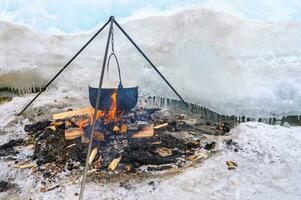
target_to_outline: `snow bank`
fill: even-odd
[[[199,103],[214,110],[227,114],[245,115],[300,114],[301,110],[301,86],[300,75],[301,53],[299,49],[301,44],[301,24],[297,22],[276,23],[247,21],[219,12],[202,9],[189,9],[171,15],[152,17],[129,21],[122,24],[127,31],[141,47],[185,98],[195,103]],[[53,76],[88,39],[92,34],[53,36],[45,35],[17,25],[0,22],[0,87],[16,88],[21,91],[26,91],[32,87],[40,87],[44,85],[46,80]],[[120,61],[124,80],[138,84],[146,94],[168,96],[173,96],[169,89],[122,35],[116,30],[115,38],[116,48]],[[62,87],[77,90],[80,94],[86,95],[88,85],[97,85],[107,32],[105,31],[67,70],[52,87]],[[106,82],[117,81],[116,70],[113,64],[110,71],[109,78]]]

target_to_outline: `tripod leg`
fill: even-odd
[[[18,115],[19,116],[35,101],[47,88],[59,75],[63,72],[76,57],[88,46],[101,31],[107,26],[110,21],[107,21],[91,38],[76,54],[72,57],[58,73],[47,83],[45,87],[43,87],[39,93],[26,105]]]
[[[89,165],[89,157],[91,153],[92,142],[94,133],[96,118],[99,104],[100,100],[100,90],[102,87],[103,79],[106,65],[108,52],[109,44],[111,36],[111,34],[113,26],[114,17],[112,16],[111,15],[109,22],[110,20],[110,26],[108,38],[107,40],[105,52],[103,62],[101,74],[99,84],[96,103],[94,114],[93,116],[92,127],[90,133],[91,133],[90,135],[89,142],[88,151],[85,164],[84,172],[81,184],[80,194],[79,199],[82,200],[83,198],[86,180],[86,176]]]
[[[114,22],[121,31],[127,38],[135,47],[147,61],[159,75],[171,89],[179,98],[187,107],[188,109],[188,105],[180,95],[169,82],[157,68],[151,61],[138,46],[125,31],[118,23],[115,19]]]

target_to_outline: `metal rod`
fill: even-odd
[[[100,97],[100,90],[102,87],[103,80],[106,64],[107,60],[108,50],[110,42],[111,35],[114,19],[113,15],[112,17],[111,15],[109,22],[110,20],[110,27],[107,41],[106,46],[103,62],[101,74],[99,84],[96,102],[93,118],[90,134],[88,150],[85,165],[84,172],[81,184],[80,194],[79,199],[82,200],[83,200],[84,191],[85,187],[87,171],[89,166],[88,161],[89,161],[89,157],[91,153],[92,142],[93,138],[97,113],[99,107]]]
[[[109,19],[96,33],[92,36],[78,52],[72,57],[58,73],[47,83],[45,87],[43,87],[39,93],[26,105],[18,115],[19,116],[36,100],[47,88],[59,75],[63,72],[76,57],[88,46],[101,31],[107,26],[110,21]]]
[[[160,76],[171,89],[179,98],[187,107],[187,108],[189,107],[188,105],[180,95],[169,82],[157,68],[151,61],[138,46],[125,31],[118,23],[115,19],[114,22],[116,25],[121,31],[135,47],[148,62],[153,68]]]

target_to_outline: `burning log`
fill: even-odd
[[[127,132],[128,128],[128,126],[127,126],[123,124],[122,124],[120,128],[120,132],[123,134],[125,134]]]
[[[88,108],[84,108],[77,110],[70,111],[62,113],[54,114],[52,117],[54,120],[67,118],[74,117],[72,116],[88,115],[94,112],[94,108],[90,107],[86,107]]]
[[[89,165],[91,165],[96,156],[98,152],[98,148],[96,147],[94,148],[93,149],[91,152],[88,162]]]
[[[105,141],[104,134],[98,131],[95,131],[93,137],[94,140],[101,141],[101,142]]]
[[[83,134],[83,130],[80,128],[71,128],[73,129],[66,130],[65,133],[65,140],[73,140],[77,138],[82,136]]]
[[[169,124],[167,123],[163,123],[165,124],[162,124],[154,126],[154,129],[157,129],[165,127]]]
[[[94,131],[93,138],[93,140],[97,140],[98,141],[103,142],[105,141],[104,134],[98,131]],[[87,135],[83,134],[82,137],[81,141],[82,141],[83,144],[88,144],[89,142],[89,135]]]
[[[152,124],[148,126],[137,133],[134,134],[130,137],[133,138],[138,138],[153,137],[154,135],[154,129],[153,124]]]
[[[122,156],[121,156],[117,158],[116,158],[112,161],[108,167],[108,170],[113,171],[115,170],[121,160]]]

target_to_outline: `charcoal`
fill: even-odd
[[[215,148],[216,144],[216,142],[209,142],[211,143],[207,143],[204,147],[204,149],[208,150],[208,151],[214,148]]]
[[[43,130],[48,126],[50,125],[51,121],[47,120],[44,121],[35,123],[34,124],[26,125],[25,126],[24,130],[27,132],[34,132],[38,131]]]
[[[12,155],[16,155],[18,152],[14,150],[14,147],[18,146],[25,145],[26,142],[22,139],[14,140],[14,139],[0,146],[0,157]]]
[[[242,149],[237,142],[236,142],[231,139],[225,141],[227,149],[232,150],[235,152],[238,152],[239,150],[243,150]]]
[[[143,148],[135,149],[137,148],[129,149],[125,150],[124,154],[124,158],[122,159],[122,163],[128,163],[126,164],[134,163],[140,165],[148,165],[148,164],[152,165],[156,165],[167,164],[176,162],[176,158],[174,156],[162,157],[153,152],[149,149],[146,147],[141,147]]]
[[[170,169],[173,167],[170,165],[163,165],[161,166],[148,166],[148,171],[161,171]],[[151,185],[155,185],[153,184],[148,184]]]
[[[162,110],[159,108],[144,108],[144,111],[148,113],[148,114],[152,114],[156,112]]]
[[[12,186],[11,184],[5,181],[0,181],[0,192],[4,192],[10,189]]]
[[[129,142],[129,146],[124,149],[123,160],[120,162],[129,164],[134,163],[137,165],[158,165],[174,163],[178,160],[177,159],[181,153],[179,150],[183,150],[182,152],[185,152],[186,146],[184,141],[167,134],[162,134],[150,140],[154,141],[160,141],[160,144],[155,145],[150,141],[146,139],[137,140],[133,140]],[[172,155],[164,157],[161,157],[156,151],[157,149],[163,147],[171,149],[174,149]]]
[[[105,115],[97,120],[95,124],[95,130],[103,134],[104,140],[92,140],[92,149],[97,147],[98,151],[91,166],[97,172],[112,174],[141,172],[141,170],[152,171],[162,171],[167,170],[176,166],[180,168],[184,166],[187,161],[186,158],[195,154],[201,148],[200,139],[193,141],[188,141],[187,138],[179,136],[178,131],[192,131],[200,133],[199,128],[181,121],[173,120],[179,117],[159,113],[155,113],[161,109],[151,108],[146,108],[143,112],[138,110],[126,113],[114,120],[108,121]],[[85,165],[88,148],[88,144],[80,137],[70,140],[65,140],[65,130],[72,128],[83,128],[83,138],[89,138],[91,133],[91,125],[79,126],[79,122],[87,121],[88,116],[70,118],[62,121],[65,125],[67,120],[73,124],[66,126],[58,125],[52,129],[47,127],[52,123],[46,120],[25,126],[25,131],[29,133],[35,146],[32,160],[36,161],[37,169],[42,175],[44,179],[52,179],[58,172],[67,171],[72,171]],[[168,123],[165,128],[154,129],[154,135],[151,137],[132,138],[131,136],[152,123],[158,125]],[[121,159],[113,173],[109,173],[108,167],[114,159],[121,157]],[[211,142],[206,144],[204,148],[209,150],[215,147],[215,143]],[[4,152],[9,154],[14,153],[14,147],[7,147]],[[128,189],[132,188],[125,183],[120,186]],[[121,131],[122,125],[127,127],[125,131]],[[51,163],[50,168],[44,166],[47,163]],[[207,129],[212,128],[215,133],[215,127],[206,127]],[[193,137],[201,136],[194,133]],[[180,119],[184,119],[181,115]]]
[[[0,146],[0,149],[5,149],[17,146],[24,145],[25,143],[26,142],[22,139],[14,140],[15,139],[11,140],[8,142]]]

